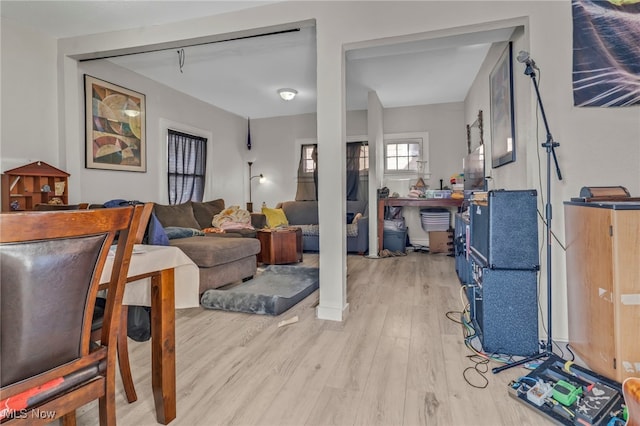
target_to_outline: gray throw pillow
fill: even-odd
[[[165,228],[172,226],[174,227],[191,228],[200,229],[199,224],[195,218],[191,204],[191,202],[175,205],[166,205],[154,204],[154,212],[162,225]]]
[[[208,228],[212,226],[212,221],[214,216],[220,213],[225,208],[224,199],[216,199],[216,200],[205,202],[192,202],[193,211],[195,218],[199,224],[200,229]]]

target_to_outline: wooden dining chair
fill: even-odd
[[[118,331],[117,344],[118,364],[127,400],[130,403],[137,401],[137,396],[133,380],[128,353],[128,344],[127,327],[128,309],[127,305],[122,305],[121,313],[120,326]],[[134,240],[135,244],[140,244],[142,242],[151,213],[153,209],[154,203],[146,203],[142,209],[139,225]],[[92,325],[91,339],[99,341],[101,336],[104,319],[104,307],[101,302],[95,308]]]
[[[72,210],[78,210],[87,209],[89,205],[88,203],[70,204],[57,204],[39,203],[34,205],[33,210],[36,211],[49,211]]]
[[[143,209],[143,205],[113,209],[9,213],[0,215],[0,358],[0,417],[3,423],[45,424],[61,417],[64,426],[75,424],[75,409],[98,398],[100,425],[114,425],[116,417],[115,404],[115,374],[117,339],[123,294],[132,252]],[[95,301],[107,256],[113,256],[113,267],[110,275],[104,319],[99,346],[90,339]]]

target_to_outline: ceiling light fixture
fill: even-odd
[[[283,100],[288,101],[292,100],[298,94],[297,90],[289,88],[283,88],[278,90],[278,93]]]

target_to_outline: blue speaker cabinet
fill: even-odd
[[[538,317],[537,312],[537,270],[499,270],[480,267],[474,264],[474,296],[471,302],[471,308],[474,325],[485,353],[494,353],[527,356],[539,353]]]
[[[539,267],[537,209],[537,192],[533,190],[494,190],[486,193],[486,201],[482,199],[474,200],[470,206],[470,249],[472,264],[472,283],[471,312],[473,321],[485,352],[527,356],[539,353],[537,295],[537,275]]]
[[[474,201],[470,206],[471,236],[470,240],[471,252],[482,266],[492,269],[502,269],[535,270],[539,269],[537,213],[537,190],[492,190],[487,193],[487,203]]]

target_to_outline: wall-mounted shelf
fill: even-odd
[[[2,174],[1,184],[2,192],[1,196],[3,212],[32,210],[37,203],[48,203],[57,198],[61,204],[68,204],[68,178],[70,174],[41,161],[9,170]]]

